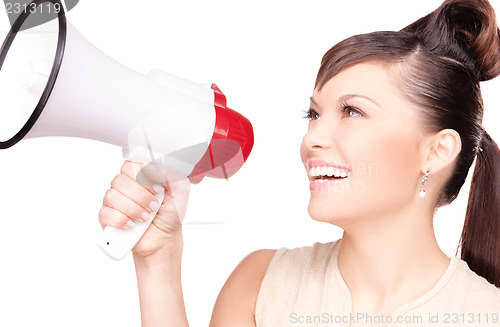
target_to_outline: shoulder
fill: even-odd
[[[315,243],[311,246],[300,247],[291,249],[286,248],[282,248],[277,251],[269,263],[265,274],[261,282],[260,292],[259,297],[267,298],[270,296],[277,296],[276,292],[283,288],[290,289],[291,285],[299,285],[304,278],[317,280],[321,280],[331,262],[336,256],[336,249],[341,240],[334,241],[336,242],[322,243]]]
[[[229,277],[218,295],[212,315],[210,326],[232,326],[236,324],[239,326],[255,326],[255,305],[262,280],[266,272],[267,267],[275,255],[278,250],[262,249],[253,252],[248,255],[238,264]]]
[[[469,291],[472,296],[484,299],[488,299],[490,300],[495,299],[500,308],[500,288],[498,288],[483,277],[479,275],[475,272],[469,268],[468,263],[460,259],[458,263],[458,267],[459,271],[458,275],[460,280],[461,280],[465,290]]]
[[[456,301],[461,302],[460,304],[467,308],[476,308],[480,311],[493,309],[500,310],[500,289],[495,286],[469,268],[468,264],[464,260],[457,258],[457,264],[454,276],[450,281],[448,289],[449,296]]]
[[[290,249],[286,248],[282,248],[277,251],[267,270],[267,275],[275,275],[280,271],[286,272],[288,278],[292,278],[293,275],[301,276],[305,270],[309,270],[317,268],[319,269],[323,269],[325,264],[327,263],[334,253],[337,244],[339,244],[340,240],[334,242],[324,243],[317,242],[310,246],[301,247]]]
[[[285,248],[278,250],[268,265],[265,276],[262,279],[255,307],[255,314],[256,320],[260,325],[281,326],[286,324],[279,319],[285,316],[277,314],[288,312],[304,301],[308,302],[307,306],[320,304],[316,301],[321,301],[317,294],[322,294],[325,284],[326,279],[332,259],[335,259],[335,251],[337,242],[326,243],[315,243],[311,246],[300,247],[291,249]]]
[[[253,252],[244,257],[234,270],[228,279],[227,283],[231,284],[232,282],[244,284],[246,289],[251,293],[251,298],[256,298],[261,283],[266,273],[268,267],[280,250],[265,249],[261,249]]]
[[[289,275],[294,271],[299,272],[308,266],[317,266],[321,262],[325,263],[325,258],[330,258],[336,245],[339,241],[324,243],[317,242],[310,246],[299,247],[295,248],[288,248],[284,247],[277,250],[270,250],[266,249],[254,251],[245,257],[236,268],[232,274],[243,275],[247,277],[253,276],[258,281],[259,287],[264,277],[276,270],[286,270]]]
[[[226,291],[224,289],[240,283],[244,284],[243,287],[237,287],[241,290],[243,288],[250,291],[260,287],[260,284],[266,272],[266,270],[270,262],[278,251],[279,250],[265,249],[260,249],[249,254],[244,258],[242,260],[233,271],[229,277],[222,291]]]
[[[282,248],[277,251],[275,255],[269,263],[267,270],[261,285],[261,295],[269,295],[268,292],[273,292],[281,288],[288,288],[292,285],[298,285],[304,279],[307,274],[307,279],[314,278],[319,280],[323,274],[327,271],[327,267],[335,256],[336,245],[339,244],[340,240],[334,242],[324,243],[315,243],[310,246],[301,247],[290,249],[286,248]]]
[[[281,248],[277,250],[263,249],[255,251],[247,255],[237,266],[230,275],[219,294],[214,309],[210,326],[255,326],[255,319],[257,302],[262,286],[268,284],[277,277],[278,279],[282,272],[286,273],[288,278],[293,278],[298,272],[302,271],[307,264],[304,263],[329,254],[335,242],[323,244],[318,242],[311,246],[290,249],[286,248]]]

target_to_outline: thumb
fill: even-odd
[[[179,171],[167,166],[162,160],[157,160],[147,163],[143,163],[143,166],[140,170],[137,175],[137,181],[143,185],[147,186],[160,185],[167,185],[177,181],[187,179],[187,176]]]

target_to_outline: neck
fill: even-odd
[[[442,252],[436,240],[433,228],[433,210],[428,210],[419,214],[411,209],[388,216],[378,217],[371,217],[367,220],[359,221],[356,225],[345,228],[342,243],[339,251],[338,262],[340,271],[351,293],[353,303],[361,310],[375,312],[390,313],[402,305],[408,303],[429,291],[444,273],[450,261],[448,257]]]

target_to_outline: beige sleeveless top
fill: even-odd
[[[500,326],[500,290],[486,280],[470,270],[466,262],[456,257],[452,257],[449,266],[434,287],[421,297],[401,307],[390,316],[379,316],[364,314],[351,315],[351,299],[349,290],[338,269],[337,258],[342,238],[334,242],[324,244],[316,243],[312,246],[293,249],[280,248],[270,262],[261,285],[256,305],[256,327],[307,326],[350,326],[354,327],[358,324],[377,326],[430,326],[434,327],[445,326]]]

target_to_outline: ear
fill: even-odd
[[[428,168],[433,173],[434,173],[451,166],[461,151],[461,139],[458,133],[452,129],[445,129],[435,134],[428,136],[423,144],[422,152],[423,154],[422,171],[424,174]]]

